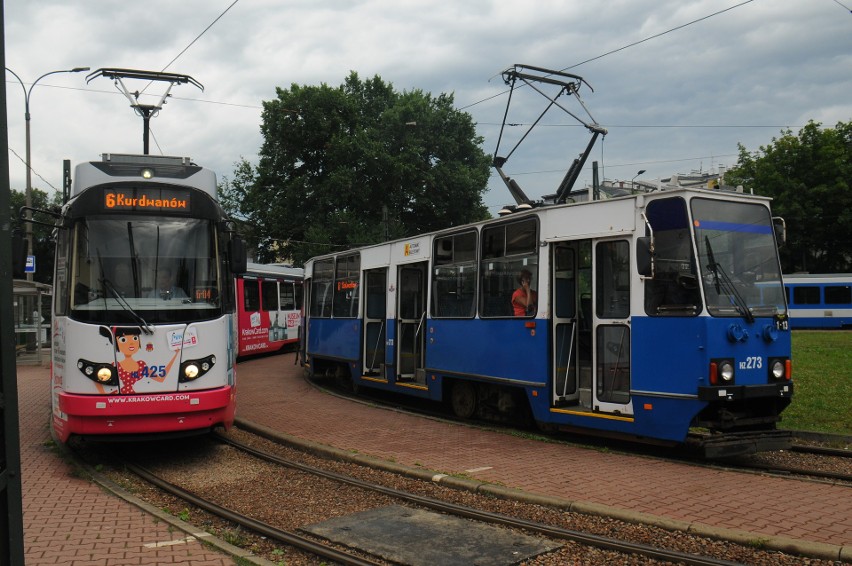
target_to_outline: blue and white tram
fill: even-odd
[[[790,324],[793,329],[837,329],[852,328],[852,274],[800,274],[784,275],[784,283],[786,288],[789,308]]]
[[[234,310],[234,274],[246,270],[245,245],[233,231],[216,199],[216,175],[184,158],[159,156],[104,154],[103,160],[77,164],[70,199],[58,215],[52,332],[52,357],[51,370],[53,427],[60,442],[74,435],[122,438],[206,431],[215,426],[229,427],[234,420],[236,392],[237,325]]]
[[[358,387],[373,387],[449,403],[459,417],[528,414],[548,429],[583,430],[673,444],[685,442],[691,428],[704,429],[706,455],[716,456],[785,447],[790,435],[775,428],[793,393],[790,335],[775,234],[767,198],[715,191],[686,189],[538,208],[493,220],[311,259],[306,263],[304,361],[311,374],[344,377]],[[517,317],[511,302],[523,272],[531,275],[535,305]]]

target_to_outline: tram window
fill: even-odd
[[[387,273],[387,269],[377,269],[365,273],[366,283],[366,294],[365,319],[384,320],[386,316]]]
[[[263,310],[269,312],[278,310],[278,290],[276,281],[264,281],[261,283],[262,303]]]
[[[644,279],[644,300],[646,313],[653,316],[695,316],[700,309],[700,294],[691,237],[689,221],[685,201],[678,197],[652,201],[647,207],[646,214],[653,231],[655,248],[655,270],[654,279]]]
[[[852,287],[848,286],[840,286],[834,285],[834,286],[825,286],[825,300],[826,304],[852,304]]]
[[[315,261],[313,272],[313,277],[311,281],[311,298],[310,313],[312,317],[327,318],[331,316],[332,308],[334,269],[334,264],[333,259]]]
[[[626,240],[599,242],[596,247],[596,283],[597,293],[596,310],[598,318],[627,318],[630,313],[630,295],[629,244]]]
[[[476,231],[436,238],[434,245],[434,271],[432,283],[432,316],[437,317],[457,318],[474,316],[475,311],[475,299],[477,274],[476,253]]]
[[[297,310],[302,309],[303,304],[303,300],[304,288],[302,283],[294,284],[295,308]]]
[[[288,310],[296,310],[296,305],[294,287],[294,283],[287,281],[289,282],[280,282],[279,287],[279,299],[280,309],[285,311]]]
[[[258,281],[253,279],[244,279],[243,284],[243,306],[245,312],[256,312],[260,310],[260,297]]]
[[[554,292],[555,314],[557,318],[571,318],[575,316],[576,308],[576,292],[575,253],[574,249],[560,246],[555,249],[554,254]]]
[[[506,226],[506,255],[508,256],[520,254],[527,255],[536,253],[537,244],[536,229],[536,225],[535,220],[531,219],[526,221],[508,224]]]
[[[333,316],[339,318],[355,318],[358,314],[359,297],[360,259],[360,254],[348,254],[337,258],[333,306]]]
[[[68,315],[69,282],[70,280],[69,263],[69,242],[71,235],[71,231],[60,229],[57,236],[56,267],[55,274],[56,280],[53,300],[55,313],[60,316]]]
[[[518,287],[518,276],[522,270],[527,270],[532,274],[531,289],[536,291],[538,272],[537,266],[538,260],[538,231],[537,218],[532,218],[485,227],[482,231],[482,260],[480,266],[480,316],[485,317],[496,317],[513,316],[512,295]],[[534,316],[534,311],[528,316]]]
[[[505,254],[505,226],[500,226],[496,227],[490,227],[482,230],[482,258],[486,259],[503,257]]]
[[[794,303],[799,305],[810,304],[821,304],[820,292],[820,288],[815,286],[801,286],[793,288],[793,295]]]
[[[624,404],[630,401],[631,370],[630,365],[630,330],[628,326],[622,325],[600,325],[597,329],[597,372],[598,376],[597,385],[597,397],[599,401]]]

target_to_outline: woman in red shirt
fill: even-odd
[[[530,289],[532,275],[529,270],[525,269],[520,272],[518,279],[521,286],[512,294],[512,304],[515,316],[527,316],[535,314],[537,306],[537,292]]]

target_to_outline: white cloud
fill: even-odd
[[[471,113],[485,139],[484,151],[493,153],[507,97],[486,98],[507,91],[498,73],[516,62],[563,69],[741,3],[734,0],[600,0],[585,2],[506,0],[460,2],[408,0],[291,0],[240,0],[166,70],[191,75],[205,86],[203,93],[188,85],[176,86],[166,107],[151,122],[156,142],[151,151],[189,156],[228,177],[241,156],[254,161],[262,139],[259,132],[262,101],[274,98],[276,88],[299,84],[340,84],[352,69],[363,78],[377,74],[400,90],[421,89],[434,94],[454,92],[456,104]],[[593,116],[611,130],[589,159],[601,161],[607,178],[630,179],[642,168],[647,178],[734,162],[738,141],[752,150],[770,141],[783,127],[797,128],[811,119],[830,125],[852,119],[852,17],[832,0],[769,2],[756,0],[694,24],[570,69],[588,80],[595,90],[582,93]],[[104,0],[6,0],[6,64],[28,83],[43,73],[77,66],[163,69],[230,5],[233,0],[120,2]],[[103,152],[141,152],[142,121],[108,80],[99,78],[86,85],[83,74],[59,74],[42,79],[31,97],[34,186],[61,186],[61,160],[88,161]],[[583,128],[556,126],[536,129],[506,167],[533,197],[553,192],[571,161],[585,146],[589,136]],[[9,154],[12,188],[24,188],[24,128],[22,87],[7,74],[9,144],[22,158]],[[527,106],[511,108],[522,118],[536,115],[544,106],[544,98],[527,97]],[[487,203],[493,207],[510,200],[507,190],[493,178]],[[550,125],[572,123],[563,115],[553,114]],[[588,165],[579,181],[591,181]],[[161,85],[152,85],[147,92],[161,94]]]

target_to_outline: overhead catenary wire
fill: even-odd
[[[575,68],[589,62],[594,61],[615,53],[619,52],[646,42],[663,36],[669,33],[680,30],[694,24],[708,19],[750,3],[755,0],[746,0],[738,4],[696,19],[686,23],[626,45],[578,63],[560,69],[560,71],[564,71]],[[464,110],[508,93],[511,90],[505,90],[460,108],[458,110]]]

